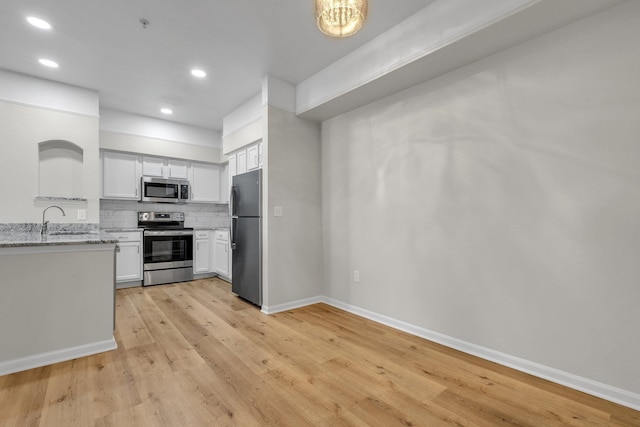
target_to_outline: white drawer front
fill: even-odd
[[[200,231],[195,231],[195,238],[198,239],[208,239],[210,236],[210,230],[198,230]]]
[[[225,230],[216,230],[215,233],[215,239],[217,240],[228,241],[229,239],[229,232]]]
[[[141,241],[141,232],[112,232],[109,234],[112,234],[117,240],[122,242],[125,241]]]

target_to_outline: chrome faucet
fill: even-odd
[[[42,219],[41,235],[43,236],[47,234],[48,226],[49,221],[45,221],[45,214],[49,208],[56,208],[60,210],[62,212],[63,216],[66,216],[64,210],[60,207],[56,205],[50,205],[43,210]]]

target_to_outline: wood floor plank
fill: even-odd
[[[153,343],[153,338],[139,314],[128,293],[121,292],[119,298],[116,299],[117,324],[116,327],[118,331],[117,342],[119,348],[129,349],[138,346],[142,346]]]
[[[145,324],[147,330],[152,334],[162,353],[161,359],[164,359],[172,369],[177,370],[188,368],[204,363],[202,359],[189,343],[185,339],[183,335],[167,320],[165,315],[155,304],[152,299],[153,294],[160,291],[157,289],[153,289],[129,288],[126,293],[135,304],[141,317]]]
[[[240,349],[228,342],[234,340],[234,336],[228,337],[222,331],[220,335],[227,338],[220,341],[208,338],[208,334],[202,332],[202,328],[211,327],[216,316],[210,316],[204,326],[191,322],[188,316],[176,313],[177,306],[169,301],[162,303],[160,298],[158,302],[162,307],[166,315],[170,317],[176,326],[202,355],[210,366],[231,387],[226,393],[232,393],[238,401],[242,401],[245,409],[252,413],[256,420],[263,425],[289,425],[293,426],[314,425],[312,421],[307,418],[265,380],[265,378],[255,374],[246,364],[246,352],[238,351]],[[193,301],[188,311],[192,311],[197,302]],[[237,329],[232,327],[227,329],[227,334]]]
[[[94,355],[87,358],[87,372],[88,386],[93,392],[93,412],[96,419],[107,415],[128,409],[141,403],[140,395],[136,386],[136,382],[131,370],[126,362],[125,349],[117,349],[117,350]]]
[[[38,425],[45,402],[45,398],[51,369],[51,365],[50,366],[34,369],[20,373],[13,374],[0,377],[0,425],[5,426],[34,426]]]
[[[461,426],[470,427],[525,426],[545,427],[576,426],[640,427],[640,412],[438,345],[321,303],[268,316],[231,293],[229,284],[217,279],[203,279],[179,284],[117,290],[116,338],[119,348],[111,352],[0,377],[0,427],[9,426],[132,426],[248,426]]]
[[[139,404],[134,406],[108,414],[100,418],[96,418],[95,427],[106,427],[129,426],[150,427],[154,427],[154,425],[149,417],[143,404]]]
[[[83,358],[52,365],[50,373],[45,401],[39,425],[44,426],[83,425],[92,425],[95,421],[95,416],[93,410],[93,399],[95,391],[90,388],[87,374],[88,366],[88,358]]]

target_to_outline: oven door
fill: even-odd
[[[193,231],[171,230],[145,230],[143,240],[144,264],[144,271],[187,267],[193,266]]]

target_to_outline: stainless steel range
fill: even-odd
[[[184,228],[184,213],[178,212],[138,212],[138,226],[144,229],[143,234],[143,252],[144,256],[143,267],[143,286],[171,283],[193,280],[193,228]]]

